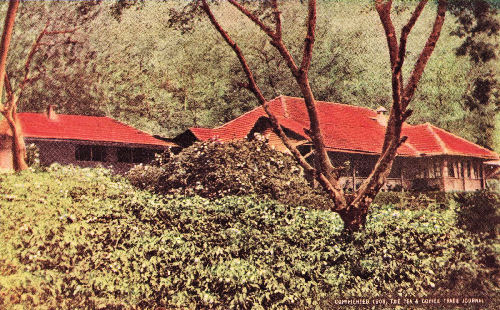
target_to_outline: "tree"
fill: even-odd
[[[22,131],[16,112],[16,100],[6,74],[7,55],[9,50],[10,43],[16,15],[19,4],[19,0],[14,0],[9,2],[9,6],[6,14],[2,37],[0,44],[0,99],[1,101],[4,85],[6,85],[7,101],[4,105],[0,103],[0,110],[6,121],[12,133],[12,144],[13,166],[15,171],[19,171],[27,169],[27,165],[25,161],[26,151]]]
[[[249,9],[248,5],[234,0],[228,2],[259,27],[268,37],[272,46],[277,50],[289,69],[304,99],[310,122],[309,134],[315,154],[315,162],[312,166],[291,143],[281,127],[276,117],[269,111],[266,99],[257,83],[252,70],[242,50],[218,21],[206,0],[200,0],[192,3],[189,8],[192,12],[201,9],[224,40],[235,53],[247,78],[247,82],[242,85],[252,92],[267,113],[274,130],[288,149],[304,170],[318,182],[328,194],[332,201],[331,211],[338,212],[344,222],[344,226],[347,231],[355,231],[363,228],[371,203],[384,184],[392,166],[398,148],[407,138],[401,136],[402,125],[412,112],[408,107],[413,97],[421,76],[438,40],[445,16],[447,0],[438,0],[437,11],[432,30],[414,66],[406,85],[403,80],[402,69],[406,54],[406,47],[408,36],[427,3],[427,0],[421,0],[414,10],[409,21],[403,28],[398,42],[391,16],[392,1],[375,0],[375,6],[385,31],[389,52],[392,77],[392,104],[381,154],[369,176],[354,194],[349,195],[344,192],[339,182],[341,167],[334,167],[325,147],[315,104],[315,98],[309,82],[309,71],[311,64],[316,32],[316,0],[309,0],[303,49],[300,63],[296,62],[283,40],[281,13],[277,0],[264,1],[256,10]],[[268,26],[270,20],[274,27]]]
[[[492,149],[496,115],[500,109],[500,84],[497,78],[498,74],[498,35],[500,31],[500,24],[493,1],[481,0],[459,0],[451,2],[450,9],[451,13],[457,16],[457,28],[453,31],[454,35],[464,39],[462,44],[456,50],[457,56],[467,56],[473,65],[469,73],[471,80],[463,99],[464,106],[469,112],[467,121],[475,127],[475,141],[479,144]]]
[[[31,60],[29,87],[24,90],[22,98],[18,98],[18,111],[28,111],[32,112],[43,111],[48,104],[57,104],[58,111],[63,113],[103,115],[100,100],[96,100],[99,89],[95,86],[99,83],[92,73],[94,68],[92,60],[96,53],[88,39],[93,20],[97,18],[105,8],[91,1],[80,2],[24,1],[19,9],[10,52],[20,56],[11,59],[8,64],[7,70],[13,84],[20,84],[24,77],[24,68],[26,57],[21,56],[29,52],[37,35],[43,31],[47,22],[51,24],[47,32],[62,30],[73,30],[57,35],[44,34],[43,42]]]
[[[57,30],[49,31],[50,22],[47,22],[32,44],[23,66],[23,73],[16,89],[13,88],[9,76],[6,71],[7,55],[10,45],[15,18],[19,5],[19,1],[10,1],[7,13],[0,47],[1,51],[0,57],[0,76],[4,77],[0,82],[0,96],[1,98],[4,83],[5,87],[7,100],[5,104],[0,106],[0,110],[8,125],[12,134],[12,147],[13,167],[15,171],[21,171],[27,169],[26,158],[26,149],[22,129],[17,113],[18,101],[22,96],[26,86],[36,79],[30,76],[30,70],[33,59],[36,53],[40,50],[41,46],[52,46],[59,43],[53,42],[49,43],[43,42],[44,37],[58,36],[59,34],[73,33],[75,30]],[[41,69],[41,65],[37,67]]]

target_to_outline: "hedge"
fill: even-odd
[[[111,175],[105,170],[53,166],[45,172],[28,172],[18,175],[0,176],[0,241],[3,245],[0,249],[0,308],[69,308],[74,309],[105,308],[109,309],[199,308],[234,309],[330,308],[335,297],[418,296],[498,296],[498,252],[491,244],[457,225],[457,212],[452,208],[445,210],[400,210],[391,205],[375,207],[369,215],[366,231],[347,236],[341,233],[342,223],[335,213],[311,210],[305,206],[288,206],[255,196],[229,197],[211,200],[199,197],[161,196],[135,189],[122,179]],[[492,299],[489,304],[494,307],[498,300]]]

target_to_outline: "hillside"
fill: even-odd
[[[76,30],[71,34],[44,38],[44,46],[34,57],[32,67],[33,82],[25,90],[19,105],[20,111],[43,111],[47,104],[58,104],[59,113],[107,115],[152,133],[173,136],[191,126],[212,127],[228,121],[255,107],[257,103],[248,90],[241,87],[244,76],[235,56],[204,17],[196,18],[191,28],[175,25],[175,9],[179,9],[186,2],[124,1],[105,0],[98,4],[86,2],[47,2],[27,1],[22,4],[14,34],[12,51],[8,71],[16,83],[23,77],[26,56],[32,43],[48,20],[53,30]],[[316,99],[375,108],[381,105],[388,108],[391,101],[390,69],[384,32],[372,1],[318,1],[317,35],[310,74],[311,85]],[[457,36],[459,21],[451,12],[447,15],[441,37],[426,69],[411,107],[414,112],[409,121],[414,123],[429,122],[475,142],[491,147],[500,146],[494,120],[498,110],[498,86],[476,85],[476,81],[498,81],[499,57],[484,64],[471,60],[468,55],[458,55],[457,49],[468,39],[465,35]],[[227,3],[213,7],[222,24],[241,46],[268,101],[280,95],[302,96],[282,60],[268,41],[251,22],[246,20]],[[297,1],[282,3],[284,36],[293,56],[297,59],[301,56],[304,29],[305,5]],[[404,76],[407,76],[426,39],[434,14],[434,2],[429,4],[410,35]],[[413,6],[404,1],[394,1],[394,22],[398,32],[409,16]],[[484,36],[485,43],[498,44],[498,35]],[[116,2],[125,3],[120,10]],[[482,99],[474,99],[479,91]],[[126,3],[137,3],[130,7]]]

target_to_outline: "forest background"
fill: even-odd
[[[24,1],[20,7],[14,30],[7,71],[15,83],[24,77],[25,60],[35,39],[46,26],[49,31],[65,31],[62,35],[44,36],[30,66],[30,82],[19,101],[19,111],[43,112],[48,104],[56,104],[59,113],[110,116],[147,132],[172,137],[191,126],[212,127],[222,124],[259,105],[251,93],[240,85],[245,78],[237,59],[206,19],[197,20],[189,27],[179,26],[179,16],[174,13],[181,2],[169,1]],[[412,104],[414,112],[409,123],[429,122],[491,149],[500,150],[500,92],[498,79],[500,68],[498,53],[499,34],[473,30],[478,21],[466,14],[447,15],[440,39],[425,71]],[[381,105],[390,108],[391,99],[390,69],[384,32],[371,0],[359,1],[319,1],[317,35],[310,75],[310,80],[316,99],[374,108]],[[285,63],[253,23],[242,18],[234,8],[223,3],[214,9],[219,20],[244,50],[266,97],[270,99],[280,95],[301,96]],[[300,55],[306,9],[300,1],[283,3],[284,38],[294,55]],[[413,63],[428,34],[434,15],[434,9],[426,9],[410,35],[407,59]],[[413,4],[400,1],[395,3],[394,21],[398,27],[408,19]],[[5,14],[7,2],[1,2],[1,15]],[[500,2],[489,1],[494,6],[500,7]]]

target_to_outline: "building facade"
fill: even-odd
[[[402,135],[408,137],[399,149],[384,190],[412,190],[471,191],[483,189],[486,185],[485,164],[499,159],[498,154],[430,124],[426,123],[417,125],[404,124]],[[326,147],[334,165],[345,167],[341,181],[346,190],[353,190],[359,187],[373,169],[382,148],[387,120],[386,110],[382,108],[375,110],[342,104],[318,101],[316,107]],[[279,138],[274,132],[262,107],[258,107],[217,128],[190,128],[172,140],[180,146],[186,147],[197,141],[203,141],[214,139],[222,142],[253,137],[255,133],[266,136],[271,146],[283,152],[288,151]],[[314,155],[308,133],[309,121],[303,98],[281,96],[268,102],[270,110],[277,118],[285,133],[307,159],[313,161]]]
[[[56,162],[62,164],[72,164],[84,167],[90,167],[101,166],[110,168],[117,172],[124,172],[130,169],[134,164],[150,162],[154,157],[155,153],[160,153],[170,148],[178,148],[174,143],[160,140],[146,133],[108,117],[56,114],[53,106],[49,106],[46,113],[17,113],[23,132],[26,145],[35,144],[39,150],[39,157],[41,165],[49,165]],[[8,126],[2,125],[0,129],[0,167],[7,170],[12,169],[12,155],[10,147],[12,138]]]

